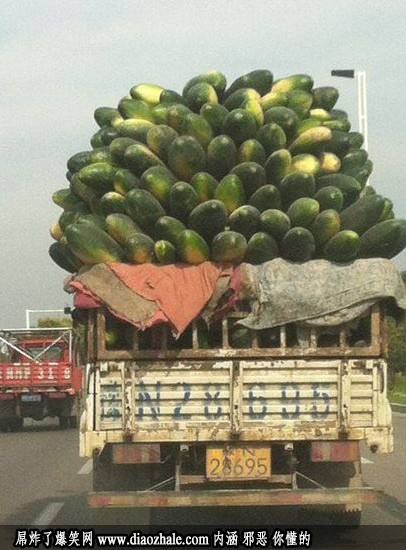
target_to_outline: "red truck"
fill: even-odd
[[[81,371],[76,365],[72,329],[67,328],[16,329],[0,331],[0,428],[4,431],[21,429],[25,418],[31,418],[38,421],[48,417],[58,417],[60,428],[76,427],[81,380]]]

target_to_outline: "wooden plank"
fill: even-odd
[[[256,341],[253,348],[240,350],[230,348],[228,340],[228,319],[238,319],[246,316],[248,312],[236,312],[229,314],[227,318],[222,320],[223,340],[223,347],[219,349],[198,349],[166,350],[164,345],[162,350],[138,350],[135,342],[132,350],[105,350],[105,313],[103,309],[96,309],[97,354],[98,358],[104,360],[126,360],[135,358],[168,359],[174,358],[183,359],[191,358],[232,357],[240,358],[253,357],[275,358],[280,357],[338,357],[342,356],[365,357],[379,357],[385,350],[387,346],[387,336],[384,328],[385,320],[381,320],[381,311],[379,304],[373,307],[371,311],[371,346],[352,348],[347,346],[345,331],[340,331],[340,341],[338,346],[328,347],[318,347],[314,345],[318,334],[312,329],[310,347],[287,347],[285,326],[280,327],[280,347],[272,348],[259,348]],[[91,337],[91,326],[94,322],[92,310],[88,320],[89,337]],[[197,336],[194,329],[194,344],[197,348]],[[88,352],[91,352],[91,338],[88,343]]]
[[[381,340],[382,358],[387,359],[388,357],[389,342],[388,333],[388,317],[383,313],[385,312],[381,312],[381,331],[380,338]]]
[[[378,303],[372,307],[371,318],[371,347],[377,347],[381,352],[381,337],[380,308]]]
[[[285,353],[287,345],[286,326],[281,326],[280,329],[280,349],[284,351],[283,355],[285,355]],[[277,349],[278,349],[278,348],[274,348]]]
[[[313,350],[317,349],[317,332],[316,328],[312,327],[310,330],[310,346]]]
[[[258,391],[258,395],[267,399],[268,400],[281,400],[281,389],[278,383],[274,387],[274,383],[270,383]],[[314,382],[310,382],[305,385],[303,384],[298,384],[300,392],[300,399],[315,399],[314,389],[312,387]],[[335,384],[329,389],[328,394],[329,398],[336,398],[338,394],[336,385]],[[357,397],[371,397],[371,392],[369,388],[368,391],[361,391],[354,395]],[[244,387],[243,392],[243,398],[248,399],[250,398],[252,390],[248,388]]]
[[[216,349],[200,349],[194,350],[190,349],[162,351],[158,350],[141,350],[137,352],[133,352],[130,350],[112,350],[99,352],[98,359],[116,361],[121,360],[142,359],[149,360],[192,359],[229,358],[271,359],[282,358],[296,358],[300,359],[307,358],[331,358],[354,357],[365,358],[369,357],[380,358],[380,346],[376,346],[340,349],[339,347],[331,348],[324,347],[313,350],[309,348],[261,348],[239,349],[226,348]]]
[[[228,325],[228,319],[226,318],[222,320],[222,343],[223,349],[228,351],[229,347],[230,348],[229,344]],[[208,351],[212,351],[210,350],[205,350]]]
[[[105,320],[105,314],[101,309],[97,309],[96,314],[96,342],[97,356],[100,357],[108,353],[106,349],[105,328],[106,327]]]
[[[139,351],[139,333],[135,326],[132,332],[132,350],[134,354],[137,354]]]
[[[230,410],[231,429],[232,433],[236,435],[240,433],[241,429],[241,408],[242,398],[241,387],[242,389],[241,382],[242,377],[241,374],[241,362],[237,361],[233,361],[230,371],[230,380],[229,393],[231,397],[230,404]]]
[[[95,335],[94,331],[95,325],[95,320],[96,316],[95,311],[92,309],[88,311],[86,330],[87,330],[86,335],[86,340],[87,354],[86,352],[87,361],[90,362],[96,359],[95,348]]]
[[[345,350],[347,343],[347,336],[346,331],[345,329],[341,329],[339,335],[339,346],[341,350]]]
[[[194,321],[192,323],[192,346],[193,350],[195,350],[199,349],[198,334],[197,323],[198,322]]]

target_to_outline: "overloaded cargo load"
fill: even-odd
[[[363,147],[363,136],[352,130],[346,113],[335,108],[339,91],[329,86],[315,87],[310,75],[297,74],[275,80],[270,70],[255,70],[238,78],[227,87],[226,77],[218,71],[210,71],[188,80],[181,94],[154,84],[141,84],[131,87],[130,94],[119,100],[117,107],[98,107],[93,115],[100,129],[91,137],[91,150],[78,152],[69,159],[67,177],[70,186],[53,193],[53,201],[64,210],[50,231],[54,241],[49,250],[51,257],[61,268],[74,273],[89,265],[112,262],[167,265],[178,263],[197,265],[209,260],[237,265],[243,262],[258,265],[279,257],[294,263],[323,258],[340,264],[360,258],[392,258],[406,246],[406,221],[395,219],[392,202],[374,191],[367,181],[372,171],[372,163]]]
[[[375,304],[383,300],[396,306],[396,310],[406,310],[406,290],[400,275],[391,261],[383,259],[362,259],[340,265],[324,260],[315,260],[295,265],[280,257],[258,266],[243,263],[239,266],[229,267],[206,261],[198,266],[175,265],[163,266],[151,265],[99,264],[69,279],[65,287],[75,294],[75,306],[79,309],[104,308],[110,312],[111,318],[119,320],[115,328],[113,321],[107,334],[111,341],[106,345],[115,345],[125,334],[123,322],[142,331],[154,326],[166,324],[175,338],[179,340],[195,319],[199,319],[198,333],[201,337],[222,318],[233,310],[238,310],[241,314],[231,333],[231,347],[246,347],[250,337],[253,333],[295,323],[301,327],[301,335],[313,327],[324,327],[336,332],[367,315]],[[318,280],[317,289],[313,283]]]

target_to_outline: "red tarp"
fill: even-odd
[[[197,266],[178,264],[159,266],[153,264],[131,265],[120,263],[105,264],[119,283],[123,284],[134,294],[152,303],[156,306],[148,319],[142,318],[137,319],[133,309],[131,317],[127,316],[125,308],[114,306],[108,296],[108,289],[102,294],[92,283],[92,270],[101,269],[100,265],[94,267],[87,272],[71,281],[70,286],[94,300],[98,303],[102,302],[117,316],[137,326],[144,328],[160,322],[169,322],[178,334],[182,333],[194,318],[196,318],[213,295],[219,276],[232,276],[233,268],[210,262],[205,262]],[[111,290],[115,284],[112,280],[109,286]],[[110,292],[112,298],[115,292]]]

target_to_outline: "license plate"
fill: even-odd
[[[227,446],[223,447],[217,446],[211,446],[206,448],[206,477],[212,481],[243,480],[258,480],[269,479],[271,474],[271,451],[270,447],[243,446]]]
[[[24,402],[40,402],[41,400],[41,395],[22,395],[21,397],[21,401]]]

